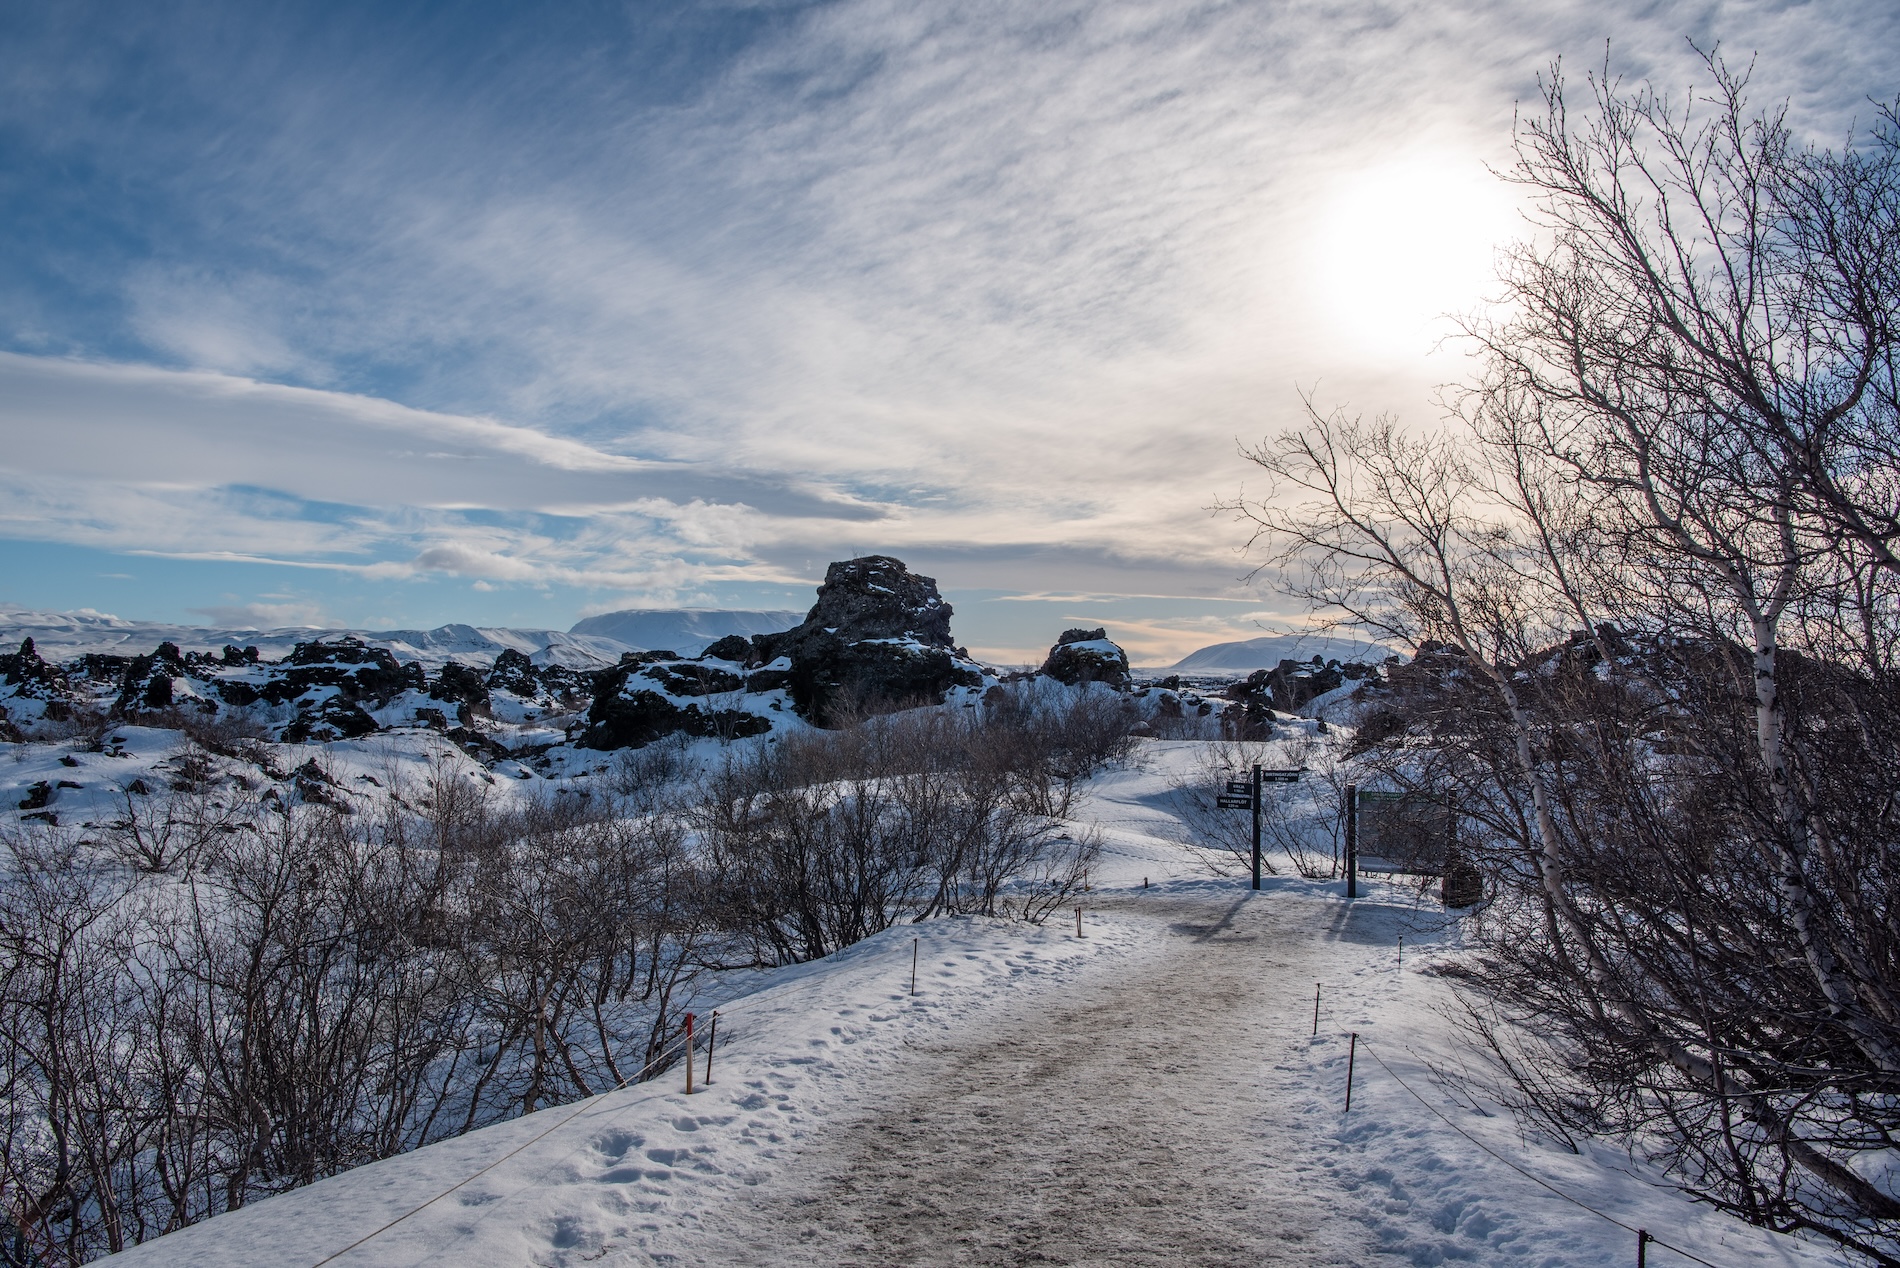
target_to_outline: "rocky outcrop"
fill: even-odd
[[[120,694],[112,709],[114,716],[132,717],[142,712],[165,710],[184,704],[192,692],[179,690],[180,680],[188,678],[188,669],[183,655],[176,644],[168,641],[160,643],[151,655],[135,657],[126,668]]]
[[[1357,662],[1324,661],[1316,655],[1309,663],[1284,658],[1275,669],[1255,671],[1246,679],[1232,685],[1225,692],[1227,698],[1245,703],[1256,703],[1284,713],[1297,713],[1313,700],[1348,683],[1377,679],[1380,673],[1379,667]]]
[[[698,659],[679,658],[670,652],[629,653],[612,669],[596,673],[587,729],[580,741],[582,746],[606,750],[642,746],[671,734],[737,739],[762,734],[772,729],[770,720],[741,698],[748,690],[747,678],[722,664],[712,663],[709,655]],[[779,701],[770,701],[765,707],[782,706]]]
[[[331,695],[299,709],[297,716],[282,730],[281,738],[284,743],[298,743],[358,738],[375,732],[380,729],[374,718],[357,704],[339,695]]]
[[[769,719],[743,708],[719,708],[696,701],[683,704],[660,691],[639,685],[639,678],[631,674],[616,685],[605,684],[589,712],[588,727],[579,743],[584,747],[606,750],[641,746],[673,734],[736,739],[764,734],[772,729]],[[619,671],[610,669],[602,676],[610,679]]]
[[[850,716],[942,703],[951,687],[983,685],[980,669],[954,646],[950,635],[951,606],[943,600],[933,579],[910,572],[901,561],[889,556],[870,556],[831,564],[804,623],[786,632],[753,637],[751,663],[784,675],[776,684],[788,690],[800,715],[819,726],[834,725]]]
[[[473,718],[491,716],[491,698],[489,676],[474,668],[455,662],[449,662],[442,666],[436,680],[428,685],[426,693],[429,697],[453,706],[461,726],[473,726]]]
[[[1058,681],[1072,686],[1101,682],[1121,692],[1130,686],[1130,667],[1125,651],[1107,638],[1104,628],[1086,629],[1076,628],[1063,632],[1039,672]]]
[[[672,733],[735,738],[766,733],[787,702],[797,714],[818,725],[833,725],[853,715],[941,703],[952,687],[982,685],[981,670],[950,642],[951,609],[938,592],[934,580],[910,572],[899,559],[871,556],[833,564],[804,623],[782,633],[718,639],[696,658],[661,652],[628,654],[612,669],[598,674],[582,745],[603,749],[645,744]]]
[[[29,637],[23,640],[15,653],[0,655],[0,684],[15,687],[49,687],[63,678],[56,669],[39,656],[33,639]]]
[[[517,650],[510,648],[502,651],[496,658],[486,677],[486,687],[490,690],[504,690],[525,699],[539,695],[542,689],[541,675],[529,657]]]
[[[16,652],[0,655],[0,738],[8,742],[24,742],[26,735],[19,725],[45,718],[57,719],[70,715],[75,700],[66,674],[62,669],[43,660],[37,652],[33,638],[23,640]]]

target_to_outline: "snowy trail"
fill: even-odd
[[[710,1265],[1355,1265],[1589,1268],[1634,1261],[1627,1229],[1646,1227],[1724,1267],[1840,1268],[1841,1257],[1691,1204],[1651,1167],[1610,1146],[1587,1144],[1577,1153],[1520,1135],[1512,1118],[1437,1083],[1433,1068],[1457,1067],[1465,1050],[1445,1014],[1450,987],[1431,970],[1462,955],[1460,921],[1402,886],[1369,880],[1350,903],[1340,883],[1274,875],[1257,895],[1180,845],[1168,802],[1172,772],[1201,760],[1192,744],[1155,743],[1144,760],[1097,778],[1075,824],[1105,837],[1082,939],[1060,914],[1043,925],[966,916],[899,925],[821,960],[722,983],[720,1044],[716,1082],[686,1097],[676,1073],[358,1168],[144,1244],[111,1261],[143,1268],[461,1268]],[[1342,1113],[1349,1031],[1361,1037],[1352,1113]],[[1547,1183],[1611,1216],[1623,1227],[1550,1193]],[[1312,1034],[1314,983],[1326,986],[1317,1035]]]
[[[866,1095],[880,1110],[814,1142],[774,1180],[704,1226],[703,1264],[1346,1264],[1365,1263],[1370,1252],[1363,1224],[1327,1217],[1340,1198],[1328,1154],[1303,1118],[1311,1107],[1285,1097],[1283,1060],[1310,1026],[1305,983],[1338,967],[1323,963],[1340,908],[1281,895],[1140,891],[1098,905],[1110,920],[1158,926],[1151,951],[1118,973],[1081,984],[1051,1007],[1010,1009],[967,1039],[917,1050],[898,1096]]]

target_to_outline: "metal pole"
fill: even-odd
[[[704,1085],[710,1086],[712,1082],[713,1060],[716,1043],[716,1030],[718,1015],[716,1010],[712,1013],[709,1027]]]
[[[1349,1112],[1351,1107],[1353,1076],[1356,1057],[1356,1032],[1352,1032],[1349,1049],[1349,1061],[1345,1103],[1345,1112]]]
[[[1645,1229],[1638,1229],[1638,1268],[1646,1268],[1646,1247],[1651,1238]]]
[[[1252,890],[1261,889],[1262,863],[1261,824],[1262,810],[1262,767],[1256,763],[1252,768]]]
[[[695,1054],[694,1031],[695,1015],[690,1012],[685,1015],[686,1038],[685,1036],[686,1073],[685,1092],[690,1096],[694,1091],[694,1068]]]
[[[910,994],[914,997],[916,985],[918,956],[918,949],[919,939],[913,938],[913,961]]]
[[[1357,784],[1350,783],[1345,786],[1346,806],[1346,895],[1349,899],[1357,897]]]
[[[1316,982],[1312,1034],[1316,1038],[1320,1011],[1320,1005],[1321,985]]]

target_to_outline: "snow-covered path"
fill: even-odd
[[[144,1244],[111,1261],[139,1268],[503,1268],[597,1265],[1160,1265],[1295,1264],[1584,1268],[1633,1263],[1633,1229],[1643,1226],[1723,1267],[1838,1268],[1843,1258],[1691,1204],[1649,1165],[1589,1142],[1577,1153],[1519,1134],[1511,1118],[1435,1081],[1433,1068],[1457,1067],[1465,1052],[1443,1011],[1449,985],[1431,969],[1461,955],[1459,920],[1405,887],[1371,880],[1348,902],[1341,883],[1275,875],[1258,895],[1181,846],[1167,800],[1175,772],[1201,760],[1190,743],[1152,744],[1144,760],[1097,778],[1078,824],[1105,835],[1083,939],[1060,914],[1042,926],[965,916],[897,926],[822,960],[732,982],[716,1002],[722,1020],[715,1082],[686,1097],[678,1073],[377,1162]],[[1352,1113],[1343,1113],[1349,1031],[1361,1036]],[[1312,1033],[1314,983],[1326,986],[1317,1035]],[[1690,1263],[1652,1248],[1651,1264]]]
[[[869,1265],[1080,1263],[1233,1265],[1366,1263],[1364,1225],[1328,1216],[1340,1197],[1329,1158],[1300,1119],[1311,1106],[1288,1101],[1274,1059],[1305,1038],[1311,1020],[1301,984],[1313,981],[1336,907],[1279,896],[1200,891],[1132,893],[1101,905],[1109,919],[1158,927],[1147,953],[1115,975],[1097,978],[1040,1007],[1008,1008],[976,1034],[914,1051],[902,1090],[834,1141],[813,1141],[808,1158],[707,1223],[701,1263]]]

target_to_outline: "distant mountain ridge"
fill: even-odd
[[[1201,648],[1166,669],[1172,673],[1201,673],[1244,671],[1277,667],[1282,660],[1310,661],[1315,655],[1327,660],[1380,662],[1393,653],[1389,649],[1366,640],[1316,634],[1312,635],[1270,635],[1247,640],[1221,643]]]
[[[746,637],[783,632],[799,625],[805,613],[783,610],[648,609],[627,609],[584,618],[571,627],[569,635],[609,640],[642,650],[671,650],[693,656],[720,638],[735,634]]]
[[[87,654],[144,655],[168,640],[184,651],[218,652],[224,645],[256,646],[264,657],[277,660],[300,643],[349,635],[389,649],[400,661],[417,661],[433,669],[451,661],[486,668],[504,649],[518,651],[537,664],[589,670],[615,664],[624,653],[661,648],[691,655],[728,633],[776,632],[798,623],[800,614],[785,612],[638,609],[586,618],[569,631],[474,626],[455,622],[428,630],[285,627],[267,630],[191,626],[127,620],[94,612],[51,612],[0,606],[0,650],[12,651],[22,639],[32,637],[43,658],[65,660]],[[633,641],[604,632],[607,628],[653,636],[652,641]]]

